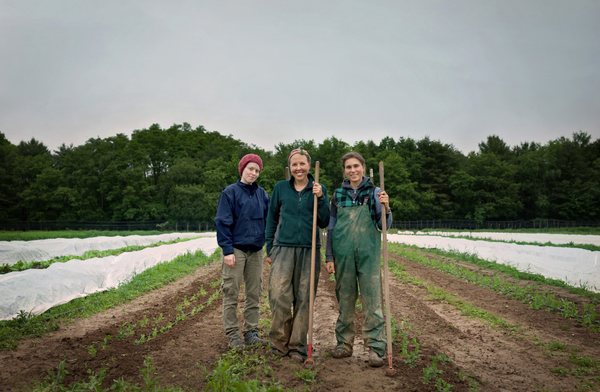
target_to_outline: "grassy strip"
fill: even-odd
[[[401,265],[393,261],[389,262],[389,270],[394,276],[403,282],[412,284],[426,289],[429,294],[435,299],[450,304],[460,311],[464,315],[482,320],[495,327],[499,327],[508,331],[513,332],[518,330],[517,326],[509,323],[500,317],[488,312],[469,303],[463,300],[458,297],[447,292],[441,288],[427,283],[419,279],[408,274]]]
[[[562,317],[576,319],[584,325],[594,331],[600,331],[600,321],[597,316],[594,302],[584,305],[580,311],[577,304],[564,298],[560,298],[551,293],[541,293],[533,286],[524,286],[512,283],[498,276],[487,276],[453,263],[446,262],[433,258],[427,258],[420,249],[397,244],[393,244],[390,248],[393,252],[420,264],[443,272],[481,287],[488,288],[501,294],[529,305],[533,309],[544,309],[560,314]]]
[[[13,320],[0,321],[0,350],[14,349],[22,338],[40,336],[47,332],[58,329],[59,323],[70,319],[87,317],[112,307],[132,300],[147,292],[166,285],[192,272],[198,268],[220,259],[220,251],[217,250],[212,256],[206,256],[200,251],[193,254],[185,254],[165,263],[161,263],[135,276],[131,281],[116,288],[75,299],[65,304],[57,306],[39,315],[33,315],[23,312]]]
[[[469,240],[474,241],[481,241],[503,243],[522,245],[544,246],[549,247],[572,248],[576,248],[583,249],[591,251],[600,251],[600,246],[595,245],[591,244],[577,244],[572,242],[559,244],[561,243],[544,242],[546,243],[538,242],[533,242],[509,240],[504,240],[481,237],[475,237],[467,235],[439,235],[443,237]]]
[[[142,231],[144,230],[130,231],[90,230],[71,230],[49,231],[39,231],[33,230],[31,231],[0,231],[0,241],[14,241],[19,240],[26,241],[43,239],[66,238],[86,238],[102,236],[118,236],[141,235],[152,235],[165,234],[165,231],[152,230]]]
[[[162,241],[144,246],[142,245],[134,245],[121,248],[104,250],[93,250],[87,251],[82,255],[68,255],[56,257],[50,260],[38,261],[20,261],[12,265],[6,264],[0,265],[0,274],[2,274],[30,269],[43,269],[48,268],[51,264],[59,262],[66,262],[73,259],[85,260],[97,257],[103,257],[122,254],[121,253],[136,251],[149,248],[176,243],[183,242],[198,238],[199,237],[193,237],[189,238],[180,238],[170,241]]]

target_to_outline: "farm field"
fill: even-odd
[[[127,302],[88,317],[63,322],[57,331],[21,341],[16,349],[0,351],[0,390],[54,390],[71,390],[77,382],[82,389],[100,383],[105,390],[116,385],[143,386],[160,385],[163,390],[222,390],[225,385],[233,389],[243,383],[247,390],[292,390],[339,391],[388,390],[425,391],[600,391],[600,295],[582,290],[573,290],[495,268],[494,264],[476,263],[450,254],[390,244],[391,309],[393,317],[395,377],[386,377],[384,368],[368,368],[359,333],[356,339],[353,358],[333,359],[328,352],[335,345],[334,328],[337,312],[334,281],[322,270],[317,294],[314,320],[315,366],[311,371],[287,358],[274,357],[264,348],[253,348],[240,352],[228,352],[221,321],[220,262],[216,254],[211,262],[197,268],[190,274]],[[265,267],[261,322],[264,336],[269,327],[269,310],[266,302],[269,268]],[[357,331],[361,322],[359,311]]]

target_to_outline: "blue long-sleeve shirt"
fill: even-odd
[[[261,249],[265,242],[265,225],[269,204],[269,199],[264,189],[255,183],[251,185],[239,181],[226,187],[219,198],[215,220],[217,231],[217,241],[222,250],[224,255],[232,254],[234,248],[246,251],[256,251]]]

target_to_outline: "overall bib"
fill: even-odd
[[[372,220],[368,204],[357,206],[338,208],[337,219],[333,232],[332,245],[335,262],[336,294],[339,305],[339,316],[335,328],[338,345],[343,345],[352,350],[355,333],[354,329],[355,311],[355,306],[358,294],[360,292],[364,316],[363,331],[365,345],[377,353],[380,357],[384,356],[386,348],[384,333],[384,322],[381,299],[380,253],[381,239],[380,234]]]

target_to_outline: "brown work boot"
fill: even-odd
[[[378,355],[375,351],[371,350],[370,351],[368,361],[369,366],[374,367],[379,367],[383,366],[384,360],[383,362],[383,358]]]
[[[244,334],[244,343],[249,346],[262,346],[266,345],[266,341],[260,338],[257,331],[256,330],[252,330],[247,332]]]
[[[335,348],[332,352],[332,357],[338,359],[344,358],[353,356],[352,355],[352,349],[344,345],[339,345],[335,347]]]
[[[240,350],[244,349],[245,345],[244,343],[239,336],[233,336],[229,338],[228,348],[234,350]]]
[[[288,354],[290,358],[296,362],[303,363],[305,359],[303,355],[297,351],[292,351]]]

